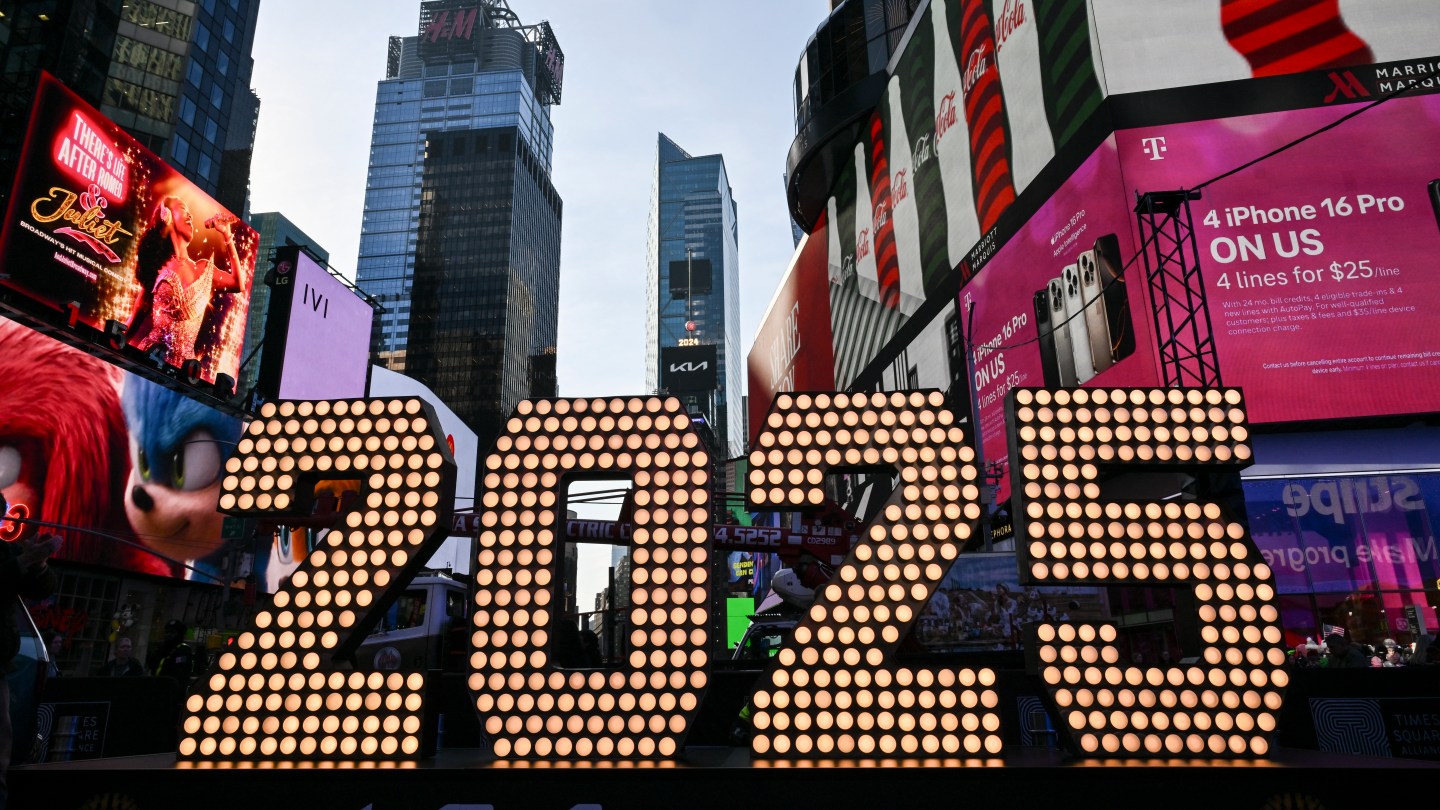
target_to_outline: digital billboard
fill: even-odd
[[[211,583],[227,578],[227,554],[232,550],[222,538],[225,517],[217,511],[221,472],[240,435],[241,422],[172,389],[127,372],[8,319],[0,318],[0,484],[11,516],[34,519],[73,528],[55,529],[65,539],[56,559],[140,573],[189,578]],[[0,537],[10,541],[36,528],[0,521]]]
[[[0,243],[4,305],[23,316],[84,335],[87,340],[182,373],[186,379],[214,383],[221,373],[235,379],[241,355],[258,239],[256,232],[46,73],[40,81]]]
[[[830,325],[830,303],[827,264],[827,222],[823,221],[811,233],[804,236],[760,325],[747,358],[749,435],[756,435],[776,393],[787,391],[829,390],[835,387],[834,366]]]
[[[1428,9],[1423,0],[1379,0],[1369,3],[1149,3],[1138,0],[994,0],[932,0],[912,20],[876,107],[862,120],[854,147],[835,161],[828,201],[807,249],[826,252],[830,306],[801,311],[799,331],[817,334],[827,316],[834,387],[873,386],[908,322],[937,297],[949,299],[991,255],[1000,241],[1062,181],[1076,150],[1087,152],[1116,127],[1120,116],[1104,108],[1109,98],[1215,83],[1260,80],[1318,70],[1316,104],[1329,93],[1342,101],[1372,98],[1396,84],[1386,78],[1440,72],[1427,28],[1407,23]],[[1195,109],[1155,103],[1147,114],[1172,120],[1196,119]],[[777,332],[788,313],[774,304],[761,332]],[[1214,94],[1223,103],[1252,90],[1233,83]],[[1284,99],[1275,109],[1296,105],[1296,99]],[[1367,86],[1367,70],[1382,80]]]
[[[1440,400],[1440,331],[1435,328],[1434,310],[1440,303],[1440,275],[1434,272],[1440,237],[1427,186],[1440,176],[1440,95],[1397,97],[1342,125],[1204,188],[1202,199],[1191,203],[1196,242],[1221,376],[1225,384],[1244,387],[1254,423],[1334,419],[1435,411]],[[1143,191],[1189,188],[1331,123],[1363,102],[1125,130],[1116,134],[1126,186]]]
[[[660,361],[660,383],[662,388],[673,393],[705,392],[714,390],[718,383],[718,359],[717,348],[713,343],[691,346],[662,347]]]
[[[273,278],[267,280],[273,288],[266,326],[267,351],[263,354],[259,380],[261,389],[274,399],[333,399],[365,396],[370,365],[369,352],[374,309],[369,302],[297,246],[277,249]]]
[[[1154,385],[1158,376],[1143,269],[1130,262],[1135,252],[1133,218],[1114,138],[1102,143],[1017,232],[998,247],[981,270],[959,293],[958,309],[973,339],[971,369],[986,462],[1007,459],[1003,399],[1012,388],[1031,386],[1070,387],[1081,385]],[[1000,480],[999,498],[1007,498],[1009,479]]]
[[[941,653],[1022,650],[1022,625],[1037,622],[1097,622],[1111,619],[1105,587],[1079,585],[1021,586],[1014,553],[966,553],[957,558],[920,614],[913,630],[916,642],[927,652]]]

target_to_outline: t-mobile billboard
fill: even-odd
[[[1007,459],[1003,399],[1011,388],[1030,386],[1068,387],[1093,384],[1139,386],[1154,385],[1157,377],[1143,272],[1124,264],[1134,253],[1133,228],[1113,138],[1091,155],[1019,231],[998,248],[980,273],[960,293],[959,310],[975,343],[971,353],[972,373],[986,462]],[[1002,480],[1000,497],[1005,498],[1009,480]]]
[[[1440,95],[1396,98],[1302,144],[1205,188],[1202,199],[1191,204],[1197,247],[1223,383],[1244,387],[1252,422],[1302,421],[1435,411],[1440,400],[1440,335],[1433,316],[1440,301],[1440,275],[1435,272],[1440,236],[1427,185],[1440,176]],[[1351,104],[1123,131],[1116,135],[1127,187],[1147,191],[1190,187],[1333,122],[1358,105]]]

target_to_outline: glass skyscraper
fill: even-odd
[[[737,209],[721,154],[693,157],[662,133],[658,137],[657,156],[648,227],[647,266],[647,384],[653,391],[662,389],[662,355],[667,347],[715,346],[719,378],[715,390],[707,392],[672,391],[688,400],[692,411],[705,414],[721,451],[728,458],[744,453],[744,415],[741,409],[741,381],[744,365],[739,324]],[[707,283],[686,294],[686,280],[672,279],[672,272],[692,275],[703,260],[708,261],[710,273]]]
[[[564,59],[548,23],[524,26],[502,0],[440,0],[422,3],[418,36],[391,38],[386,80],[379,82],[356,283],[383,306],[374,346],[377,362],[425,383],[487,443],[520,398],[554,395],[562,203],[550,180],[552,145],[551,106],[559,103]]]
[[[18,159],[19,142],[40,70],[49,71],[230,210],[243,216],[247,213],[249,173],[259,101],[250,86],[253,67],[252,48],[260,0],[45,0],[5,3],[0,14],[0,167]]]

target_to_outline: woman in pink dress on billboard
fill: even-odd
[[[233,229],[237,219],[226,213],[206,219],[205,226],[220,233],[232,270],[226,271],[209,258],[191,259],[189,249],[194,232],[193,218],[184,201],[177,196],[166,196],[158,206],[155,220],[146,232],[146,241],[163,248],[158,261],[146,255],[149,251],[142,249],[141,263],[149,266],[136,270],[143,282],[153,275],[154,283],[147,301],[144,296],[132,319],[129,331],[133,334],[149,318],[151,330],[135,344],[142,352],[160,344],[166,349],[165,361],[176,368],[195,357],[195,346],[206,311],[216,293],[246,291],[246,279],[234,240]]]

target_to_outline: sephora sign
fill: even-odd
[[[677,397],[530,400],[520,404],[482,465],[469,692],[499,758],[585,760],[672,757],[680,751],[710,679],[711,459]],[[1210,472],[1243,468],[1251,458],[1245,403],[1238,389],[1103,389],[1013,390],[1006,402],[1020,580],[1030,584],[1147,585],[1186,588],[1193,593],[1202,645],[1195,663],[1170,669],[1121,663],[1113,625],[1046,622],[1029,627],[1033,663],[1073,750],[1089,756],[1264,757],[1287,683],[1272,575],[1244,526],[1213,502],[1101,500],[1100,475],[1117,471]],[[186,760],[364,760],[417,758],[427,698],[425,673],[359,673],[338,668],[449,530],[455,466],[429,405],[418,399],[266,403],[226,464],[220,507],[235,514],[274,520],[304,508],[296,496],[312,478],[358,478],[363,496],[215,666],[186,702],[179,754]],[[1002,750],[995,671],[985,667],[915,668],[894,663],[896,648],[970,537],[981,513],[978,470],[967,438],[937,390],[864,394],[780,394],[754,442],[744,489],[753,508],[786,512],[821,505],[825,475],[852,468],[890,465],[901,484],[827,584],[750,697],[755,757],[994,756]],[[570,477],[627,474],[634,483],[629,657],[622,668],[604,671],[559,670],[551,653],[562,493]]]

